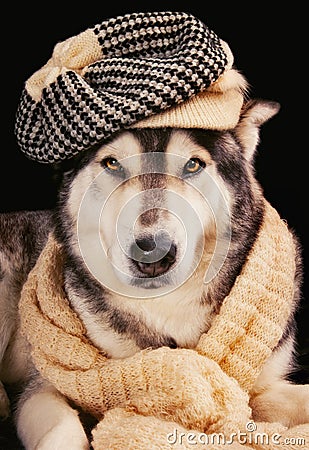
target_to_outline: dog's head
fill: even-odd
[[[261,200],[261,191],[254,175],[253,158],[259,139],[259,127],[278,111],[278,104],[264,101],[249,101],[244,107],[238,124],[233,130],[221,131],[194,129],[156,128],[132,128],[122,131],[76,160],[74,168],[66,172],[60,200],[61,210],[59,218],[62,231],[71,242],[76,255],[81,258],[93,276],[108,288],[127,295],[147,292],[153,288],[158,294],[177,287],[185,282],[198,270],[203,270],[204,283],[210,280],[220,269],[237,240],[238,247],[245,246],[249,235],[246,230],[255,219],[255,207]]]

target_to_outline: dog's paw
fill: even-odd
[[[4,388],[3,384],[0,381],[0,418],[4,420],[4,419],[8,418],[8,417],[10,413],[10,403],[8,397]]]
[[[279,422],[288,427],[309,423],[309,385],[298,385],[280,382],[250,400],[250,405],[252,409],[253,417],[255,421]]]
[[[77,427],[76,424],[69,420],[67,421],[63,421],[55,426],[45,434],[35,448],[38,450],[62,450],[66,449],[75,450],[90,450],[89,442],[85,433],[82,427]]]

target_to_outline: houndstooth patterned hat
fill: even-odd
[[[152,12],[127,14],[110,19],[56,45],[50,60],[27,80],[17,111],[15,129],[17,140],[23,152],[30,158],[43,163],[52,163],[72,157],[109,137],[118,130],[131,127],[198,127],[214,129],[232,128],[237,124],[247,81],[232,67],[233,56],[227,44],[198,19],[188,13]]]

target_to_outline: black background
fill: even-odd
[[[251,96],[278,101],[281,105],[280,112],[261,128],[261,138],[256,159],[256,173],[266,197],[299,236],[303,249],[304,273],[303,298],[298,315],[298,345],[300,369],[295,376],[300,381],[307,381],[309,366],[309,335],[308,278],[309,254],[307,205],[308,179],[305,156],[307,151],[307,128],[304,123],[306,100],[305,48],[302,17],[306,14],[293,3],[293,8],[269,9],[265,6],[248,2],[249,7],[236,6],[230,1],[227,6],[219,2],[197,4],[191,1],[186,3],[157,1],[150,4],[143,2],[132,2],[122,7],[104,2],[77,4],[44,4],[41,9],[31,4],[12,10],[8,21],[8,33],[1,39],[5,57],[2,64],[2,115],[4,135],[1,152],[1,211],[48,208],[54,205],[56,194],[50,167],[27,159],[17,146],[14,134],[14,119],[20,94],[26,79],[47,62],[56,43],[77,34],[107,18],[131,12],[148,11],[183,11],[193,13],[218,34],[220,38],[227,41],[234,55],[236,67],[245,75],[251,87]]]

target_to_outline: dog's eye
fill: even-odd
[[[118,173],[123,171],[123,167],[122,166],[117,159],[116,159],[112,157],[108,157],[104,159],[101,162],[102,167],[103,167],[111,172],[116,173]]]
[[[206,163],[200,159],[198,158],[191,158],[185,165],[183,171],[185,176],[186,175],[194,174],[206,167]]]

